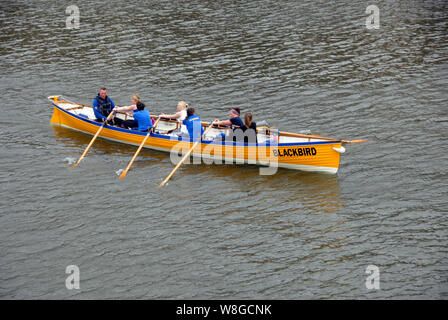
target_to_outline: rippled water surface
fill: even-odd
[[[123,298],[128,299],[246,299],[292,299],[403,298],[446,299],[448,295],[447,179],[448,79],[448,1],[376,1],[380,11],[380,28],[376,31],[365,28],[367,1],[145,1],[77,1],[80,13],[80,29],[66,29],[66,3],[58,1],[17,1],[0,1],[0,93],[1,97],[0,298],[63,299]],[[257,121],[265,120],[283,130],[298,132],[302,130],[343,139],[369,139],[365,144],[347,145],[337,176],[281,170],[274,176],[261,176],[255,166],[209,165],[184,165],[163,189],[155,188],[173,168],[167,154],[144,149],[124,181],[117,178],[116,172],[126,167],[136,148],[98,139],[81,165],[73,171],[67,168],[79,157],[92,137],[48,124],[53,113],[45,97],[57,94],[89,105],[102,85],[117,104],[128,104],[130,94],[139,93],[153,113],[174,111],[178,100],[187,100],[204,120],[226,117],[230,105],[253,112]],[[66,290],[67,265],[80,267],[81,290]],[[367,265],[376,265],[380,271],[380,291],[365,288]]]

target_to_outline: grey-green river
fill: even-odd
[[[448,299],[448,2],[444,1],[225,1],[34,1],[0,1],[0,124],[0,299]],[[116,172],[125,168],[137,147],[98,139],[79,167],[70,170],[70,163],[81,155],[92,136],[49,124],[52,111],[46,96],[59,95],[80,103],[91,104],[101,86],[107,87],[109,96],[119,105],[129,104],[131,94],[138,93],[153,114],[174,112],[179,99],[189,102],[204,121],[227,117],[230,106],[253,112],[255,121],[265,120],[284,131],[299,132],[303,130],[340,139],[367,139],[367,143],[347,145],[337,175],[309,173],[283,169],[272,175],[260,175],[257,166],[192,164],[182,166],[164,188],[156,188],[174,167],[167,153],[143,149],[126,178],[119,180]],[[66,289],[66,267],[75,264],[80,269],[80,289]],[[379,29],[368,29],[366,8],[373,3],[379,8]],[[73,3],[79,8],[79,28],[68,29],[66,8]],[[377,266],[379,289],[366,286],[369,265]]]

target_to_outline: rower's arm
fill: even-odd
[[[94,114],[97,119],[106,120],[106,117],[102,114],[101,113],[99,110],[99,105],[96,99],[95,98],[92,104],[93,110],[94,110]]]
[[[219,121],[213,122],[213,124],[218,125],[222,125],[231,126],[232,124],[230,120],[222,120],[224,121]]]
[[[163,118],[176,119],[180,117],[181,116],[181,112],[176,112],[178,113],[167,115],[168,114],[163,114],[161,115]]]
[[[137,109],[135,105],[130,105],[132,106],[128,106],[118,107],[118,105],[116,110],[119,111],[132,111]]]

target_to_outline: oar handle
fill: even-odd
[[[156,126],[158,125],[158,124],[161,118],[160,115],[157,120],[155,122],[153,126],[153,129],[155,133]]]

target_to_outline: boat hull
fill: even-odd
[[[205,163],[228,164],[232,163],[241,164],[245,163],[265,166],[278,167],[305,171],[322,172],[333,174],[337,173],[340,162],[340,153],[335,150],[341,148],[341,141],[306,142],[300,143],[250,144],[215,141],[201,141],[192,153],[196,160],[201,157]],[[64,109],[56,103],[52,103],[54,110],[51,119],[52,124],[65,127],[88,134],[93,135],[97,132],[101,124]],[[152,133],[143,147],[160,151],[171,152],[173,160],[179,158],[182,153],[186,153],[194,144],[190,141],[185,141],[165,135]],[[132,145],[139,146],[145,137],[146,133],[105,125],[101,131],[99,137],[113,141]]]

